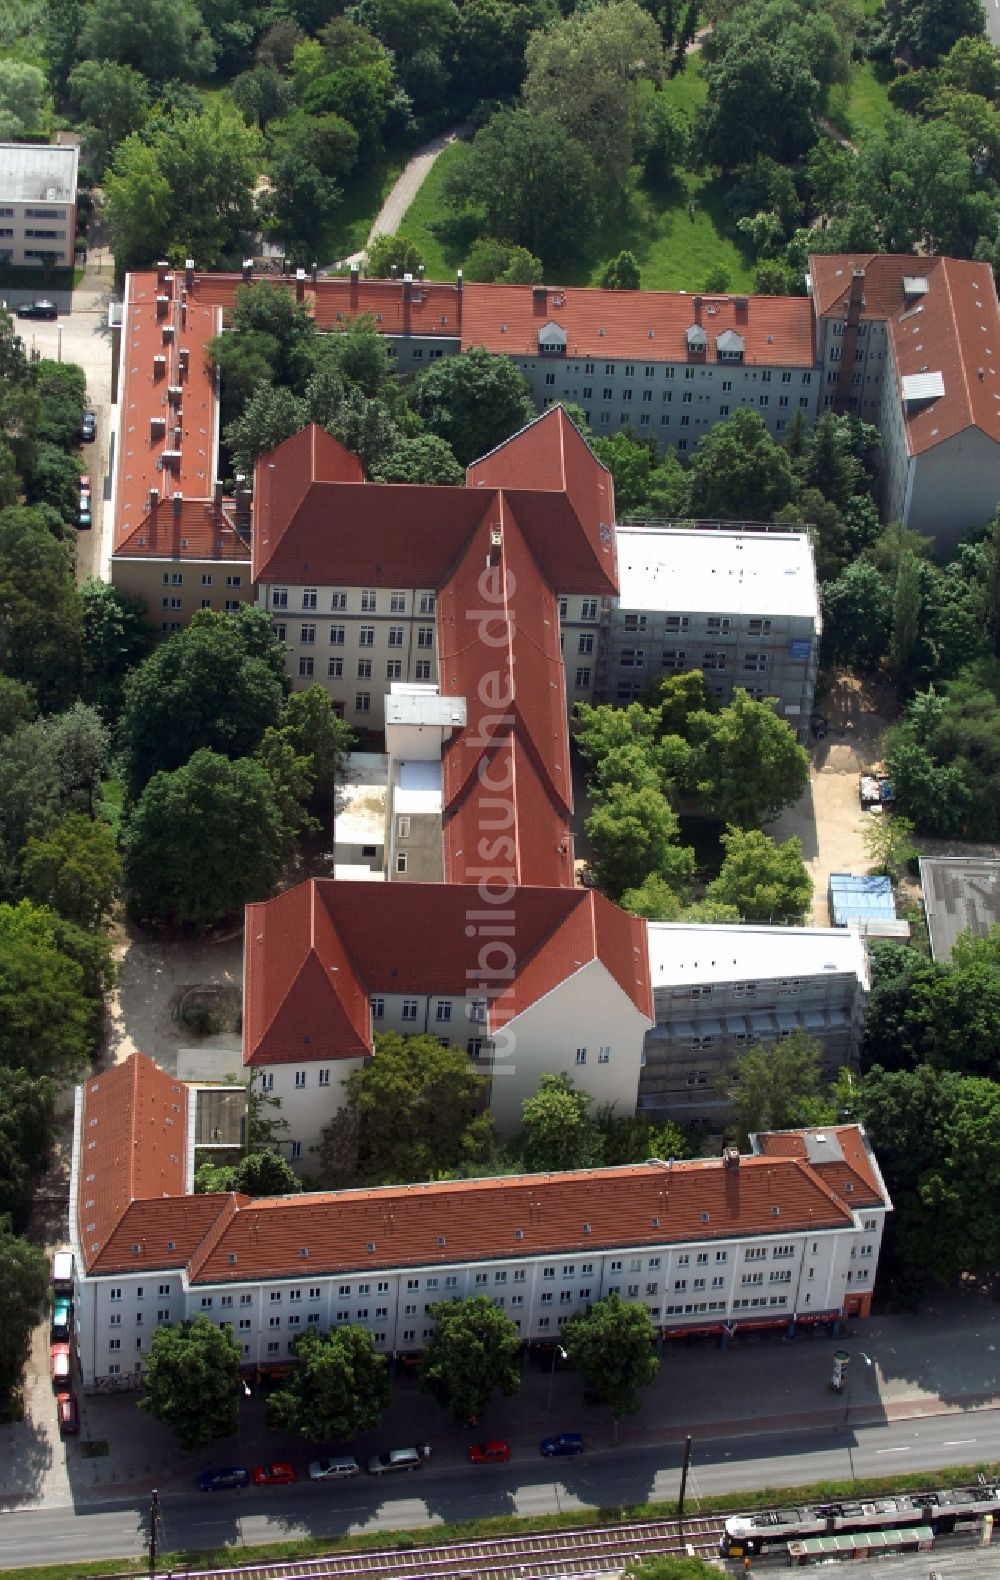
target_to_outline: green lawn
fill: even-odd
[[[467,249],[464,245],[456,249],[446,244],[430,230],[431,223],[443,217],[447,212],[441,200],[441,187],[449,166],[460,153],[461,142],[455,142],[444,149],[435,162],[404,217],[399,229],[400,235],[420,245],[428,278],[436,280],[450,280],[461,263]]]
[[[843,134],[852,139],[862,130],[879,130],[891,109],[886,85],[876,79],[871,62],[852,63],[848,84],[834,88],[830,97],[829,119]]]

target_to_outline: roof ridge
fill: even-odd
[[[817,1171],[812,1162],[808,1157],[803,1158],[796,1155],[780,1154],[778,1156],[781,1162],[794,1164],[802,1172],[809,1176],[836,1207],[851,1216],[851,1209],[845,1201],[827,1183]],[[759,1159],[764,1160],[768,1159],[769,1154],[761,1154]],[[772,1154],[771,1161],[775,1160]]]
[[[954,343],[958,349],[958,361],[965,398],[966,412],[970,426],[978,427],[977,414],[973,403],[959,325],[955,307],[948,258],[940,258],[940,272],[945,284]]]
[[[219,1212],[206,1231],[198,1245],[193,1249],[188,1259],[189,1276],[195,1277],[221,1238],[225,1230],[236,1216],[241,1202],[249,1203],[251,1198],[243,1193],[228,1192],[220,1194],[221,1199]]]

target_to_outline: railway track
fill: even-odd
[[[565,1531],[542,1532],[436,1546],[335,1553],[320,1557],[208,1570],[176,1570],[158,1573],[155,1580],[555,1580],[563,1575],[577,1577],[616,1574],[632,1559],[650,1556],[682,1555],[690,1548],[701,1557],[717,1555],[723,1520],[720,1516],[685,1519],[682,1529],[676,1521],[657,1521]]]

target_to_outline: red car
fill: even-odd
[[[280,1462],[255,1467],[252,1472],[252,1482],[258,1486],[293,1484],[298,1479],[292,1465],[286,1462]]]
[[[472,1445],[468,1451],[469,1460],[475,1464],[501,1463],[509,1461],[511,1457],[510,1449],[507,1443],[501,1440],[492,1440],[483,1443]]]
[[[60,1431],[63,1436],[74,1435],[79,1432],[79,1419],[77,1401],[73,1391],[61,1392],[56,1395],[57,1413]]]
[[[55,1342],[50,1345],[50,1369],[53,1385],[57,1387],[63,1386],[69,1382],[71,1373],[71,1359],[70,1344],[63,1342]]]

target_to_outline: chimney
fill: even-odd
[[[179,518],[181,514],[184,497],[182,492],[175,492],[172,497],[171,503],[175,520]]]
[[[701,324],[701,315],[703,303],[703,298],[699,295],[695,295],[693,299],[694,317],[697,324]]]
[[[490,526],[490,544],[488,560],[488,565],[495,566],[500,563],[503,539],[502,529],[499,524]]]
[[[150,419],[150,437],[151,443],[165,437],[166,420],[164,415],[153,415]]]
[[[183,393],[183,387],[179,384],[170,384],[167,388],[167,392],[168,400],[170,405],[176,407],[180,405]]]
[[[186,288],[189,292],[193,289],[194,270],[195,264],[192,258],[185,259],[185,284]]]
[[[297,303],[302,303],[304,300],[306,272],[301,268],[297,268],[295,274],[295,294]]]
[[[848,306],[848,321],[858,322],[863,304],[865,277],[865,270],[858,268],[853,268],[852,273]]]
[[[458,269],[456,275],[456,282],[455,286],[456,296],[456,320],[459,333],[461,335],[462,323],[463,285],[463,269]]]
[[[165,376],[166,372],[166,358],[165,354],[154,354],[153,361],[153,372],[154,380]]]
[[[423,283],[425,278],[425,264],[419,263],[417,270],[417,278],[419,283]]]
[[[243,281],[248,282],[252,279],[253,267],[253,258],[245,258],[242,262],[241,272]]]
[[[158,320],[166,318],[169,304],[169,297],[167,294],[158,292],[156,299],[156,316]]]
[[[249,533],[251,525],[251,506],[252,496],[250,491],[243,482],[236,485],[234,504],[235,508],[235,524],[238,531],[245,535]]]
[[[213,485],[213,504],[216,510],[220,510],[222,505],[223,495],[223,484],[222,480],[216,479]]]
[[[394,280],[398,279],[399,273],[397,264],[390,264],[390,278]]]
[[[311,277],[314,288],[316,286],[318,279],[318,262],[314,260],[311,266]]]
[[[353,263],[350,268],[350,277],[349,300],[352,313],[357,311],[360,273],[360,265],[357,263]]]
[[[170,266],[167,260],[159,260],[156,265],[158,290],[162,290],[165,286],[166,278]]]
[[[178,353],[179,371],[182,376],[187,374],[189,370],[189,348],[184,347],[179,349]]]
[[[413,275],[407,272],[403,275],[402,286],[402,308],[403,312],[402,323],[403,334],[408,336],[411,332],[411,300]]]
[[[148,496],[148,509],[151,511],[155,509],[159,501],[159,490],[155,488],[150,488]]]
[[[724,1167],[726,1170],[733,1171],[738,1170],[740,1166],[740,1155],[737,1147],[726,1147],[722,1153]]]

